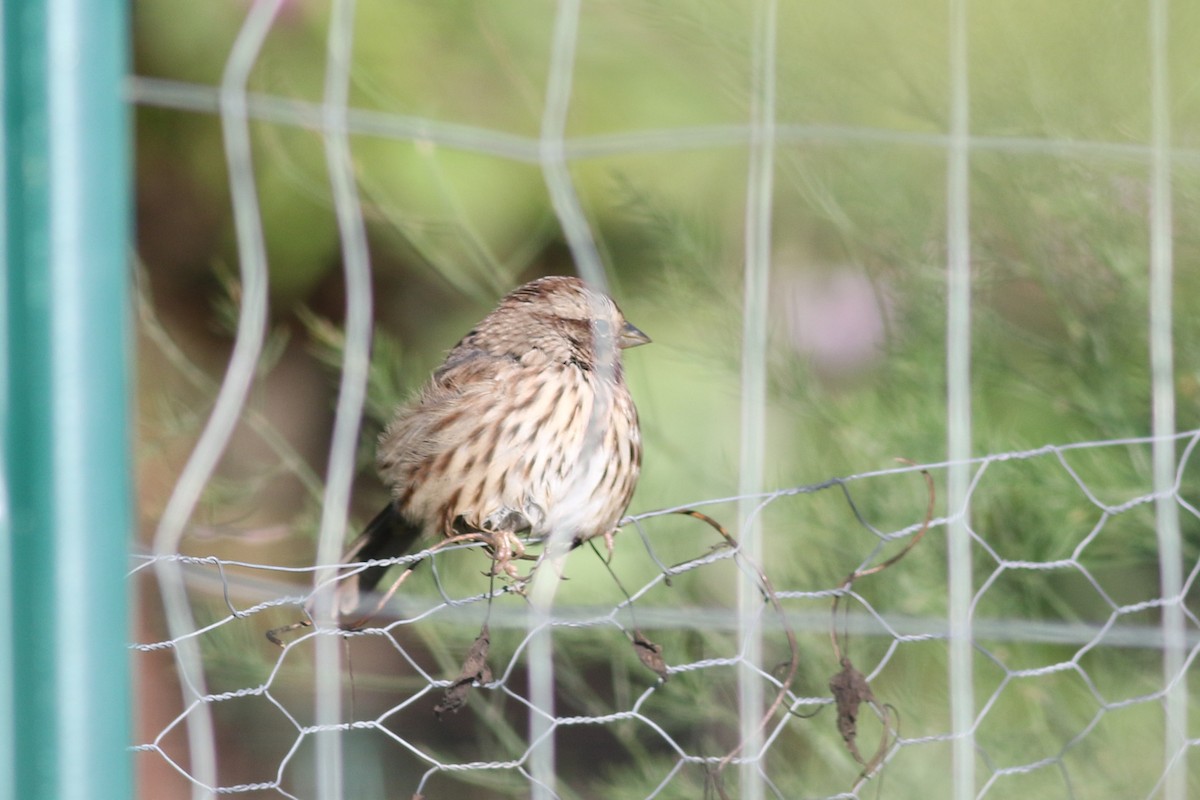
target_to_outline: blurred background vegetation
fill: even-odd
[[[781,488],[945,456],[945,174],[950,85],[946,2],[780,3],[778,23],[778,118],[771,283],[770,328],[767,482]],[[1123,0],[969,4],[971,196],[973,438],[977,455],[1150,433],[1148,330],[1150,51],[1146,3]],[[585,149],[570,167],[617,301],[655,344],[628,354],[627,369],[643,420],[647,460],[632,512],[733,495],[736,489],[747,139],[727,132],[750,118],[754,4],[735,0],[590,0],[583,5],[567,134]],[[352,528],[367,520],[387,496],[372,470],[374,437],[391,411],[498,297],[528,278],[574,271],[537,164],[400,137],[355,135],[350,143],[370,241],[377,334]],[[186,552],[268,564],[311,566],[337,381],[338,337],[345,297],[335,214],[319,130],[254,121],[254,168],[271,274],[271,338],[247,412],[185,540]],[[152,531],[213,398],[232,344],[238,288],[230,189],[218,116],[142,103],[135,109],[140,282],[139,497],[143,530]],[[1154,702],[1102,709],[1162,687],[1155,649],[1099,646],[1078,657],[1079,668],[1026,679],[1010,672],[1073,660],[1082,643],[1035,644],[998,636],[976,655],[981,783],[997,769],[1049,759],[1045,767],[988,784],[988,797],[1149,796],[1162,771],[1162,709]],[[351,107],[534,140],[539,135],[556,5],[545,0],[358,3],[352,67]],[[1003,569],[978,546],[979,619],[1104,623],[1118,606],[1159,596],[1152,505],[1111,517],[1079,552],[1103,514],[1054,455],[991,465],[974,492],[972,526],[1000,559],[1077,562],[1059,571]],[[1200,427],[1199,293],[1200,51],[1195,45],[1200,5],[1173,4],[1169,50],[1173,187],[1178,428]],[[135,0],[134,86],[217,85],[249,2]],[[770,576],[778,590],[833,589],[879,543],[838,493],[781,499],[763,512]],[[637,722],[564,730],[558,746],[564,797],[645,797],[667,776],[677,757]],[[905,738],[949,731],[944,642],[903,642],[886,635],[857,637],[854,658],[900,715]],[[556,634],[564,713],[597,714],[623,709],[653,682],[616,630]],[[470,710],[438,723],[422,699],[386,725],[450,761],[516,758],[523,752],[524,715],[509,699],[475,693]],[[320,103],[326,66],[327,1],[285,1],[250,80],[254,93]],[[693,752],[720,756],[734,744],[735,669],[679,674],[652,697],[653,716]],[[766,768],[785,797],[843,792],[858,775],[827,708],[813,719],[789,723]],[[217,704],[222,785],[272,780],[297,731],[265,699]],[[929,619],[945,617],[944,531],[938,527],[903,563],[857,588],[876,611]],[[204,638],[212,692],[261,684],[279,659],[260,634],[284,615],[220,628]],[[408,793],[425,766],[392,739],[363,731],[348,738],[350,797]],[[426,685],[385,642],[353,642],[355,718],[371,719]],[[1072,452],[1065,458],[1096,499],[1116,505],[1151,491],[1148,447],[1124,446]],[[883,532],[919,523],[927,497],[913,474],[853,484],[856,511]],[[947,743],[905,746],[885,769],[884,793],[947,793]],[[690,573],[642,600],[653,606],[733,608],[733,568],[727,562]],[[407,630],[402,642],[435,677],[453,677],[479,619]],[[180,711],[168,654],[144,656],[143,740],[153,739]],[[559,601],[603,608],[623,599],[599,559],[576,553]],[[737,654],[732,636],[714,629],[654,631],[671,664]],[[650,521],[646,534],[667,563],[698,555],[715,540],[703,527],[679,518]],[[801,696],[825,697],[833,663],[826,632],[818,625],[802,633]],[[480,797],[523,796],[528,786],[512,773],[467,773],[432,783],[429,796],[456,796],[470,782]],[[620,535],[613,569],[627,588],[641,587],[658,572],[633,530]],[[292,709],[308,704],[306,653],[295,650],[272,681]],[[140,756],[145,797],[182,796],[187,782],[153,755]],[[153,585],[143,584],[140,641],[164,637]],[[480,591],[478,553],[445,573],[464,596]],[[291,792],[306,795],[312,736],[282,776]],[[704,775],[684,768],[658,797],[700,797]],[[1188,573],[1197,566],[1200,522],[1183,512]],[[665,147],[622,147],[622,135],[670,130]],[[492,650],[504,665],[520,642],[520,632],[497,631]],[[223,615],[221,594],[196,591],[197,614]],[[824,614],[829,598],[796,598],[788,610]],[[1198,465],[1183,470],[1180,497],[1195,503]],[[1155,625],[1156,610],[1120,615],[1120,625]],[[164,737],[164,748],[186,763],[179,727]],[[435,592],[427,574],[405,587],[414,599]],[[716,141],[688,136],[698,130],[725,131]],[[710,511],[731,524],[730,504]]]

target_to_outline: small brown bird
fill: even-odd
[[[640,472],[642,452],[637,412],[623,376],[621,350],[651,341],[627,320],[614,302],[575,277],[552,276],[533,281],[513,291],[457,344],[415,397],[399,409],[378,442],[377,467],[393,498],[349,548],[345,563],[394,558],[453,535],[473,534],[490,545],[496,569],[517,575],[510,558],[523,552],[518,533],[575,547],[597,535],[610,539],[630,501]],[[371,615],[371,606],[360,606],[360,593],[376,588],[389,566],[370,566],[342,581],[336,606],[344,619]]]

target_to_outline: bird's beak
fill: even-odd
[[[621,329],[618,341],[618,346],[622,349],[630,348],[649,343],[652,341],[649,336],[627,321]]]

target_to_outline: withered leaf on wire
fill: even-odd
[[[492,673],[486,661],[490,645],[490,632],[486,623],[469,649],[459,676],[446,689],[443,699],[434,709],[435,713],[439,718],[446,712],[456,712],[464,705],[471,686],[475,683],[485,684],[492,681]]]
[[[668,667],[662,657],[662,645],[649,641],[639,630],[634,632],[632,643],[639,658],[642,663],[657,674],[665,681],[669,675]]]
[[[890,740],[893,734],[898,735],[895,726],[898,720],[895,708],[889,704],[881,704],[877,701],[865,676],[854,667],[844,648],[844,637],[838,634],[836,623],[839,604],[842,597],[847,594],[858,579],[880,573],[892,567],[902,559],[921,541],[931,524],[936,504],[935,486],[929,471],[922,469],[920,473],[926,482],[928,501],[923,524],[902,549],[886,560],[871,567],[860,567],[846,577],[832,602],[830,635],[835,656],[842,668],[830,681],[829,686],[834,697],[837,710],[837,726],[848,750],[858,763],[865,766],[859,780],[866,779],[880,767],[888,752]],[[878,713],[883,724],[883,729],[879,746],[869,762],[863,758],[856,744],[858,711],[864,701]],[[907,459],[896,459],[911,466],[915,463]]]
[[[837,711],[837,726],[842,737],[853,757],[861,764],[866,764],[856,744],[858,714],[861,703],[875,703],[875,698],[865,676],[853,666],[849,658],[842,658],[842,670],[831,678],[829,686],[835,700]]]

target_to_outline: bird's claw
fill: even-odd
[[[611,564],[615,549],[614,531],[607,531],[603,534],[603,538],[607,555],[605,559],[605,564]]]
[[[529,576],[522,578],[515,562],[526,557],[524,543],[515,533],[508,531],[499,531],[486,534],[485,540],[491,552],[493,564],[489,574],[493,576],[505,575],[515,583],[523,584],[529,580]]]

